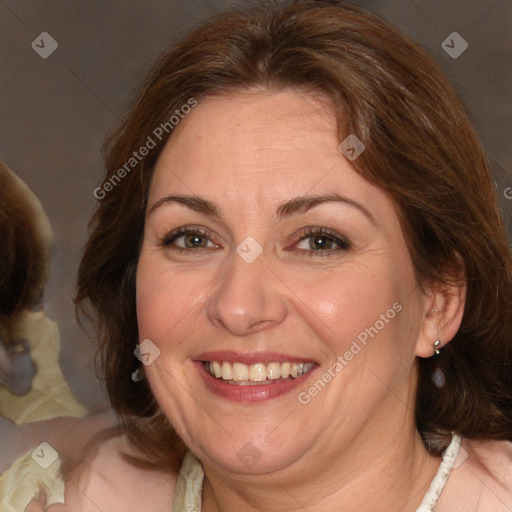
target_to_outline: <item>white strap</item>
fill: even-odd
[[[176,483],[172,508],[172,512],[200,512],[201,508],[202,490],[204,475],[203,469],[199,460],[189,450],[184,459]]]
[[[437,472],[429,488],[416,512],[432,512],[439,498],[453,467],[460,449],[462,438],[452,433],[452,440],[446,449],[443,455],[443,459]]]

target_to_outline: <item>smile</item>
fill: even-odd
[[[316,363],[278,362],[271,362],[267,364],[259,363],[248,365],[239,362],[203,361],[204,368],[211,376],[230,384],[241,386],[262,385],[267,385],[290,380],[296,379],[311,371]]]

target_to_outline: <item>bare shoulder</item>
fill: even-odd
[[[154,512],[168,512],[171,508],[178,473],[166,472],[160,470],[146,469],[139,468],[124,459],[120,454],[140,455],[124,434],[100,442],[87,455],[84,461],[70,472],[66,479],[66,510],[85,512],[101,510],[107,510],[111,512],[138,512],[142,510],[150,510]]]
[[[512,442],[508,441],[467,441],[461,445],[468,454],[469,467],[478,478],[490,489],[495,489],[497,495],[507,499],[508,510],[512,509]]]
[[[506,441],[479,441],[464,439],[457,460],[436,508],[440,512],[447,510],[454,512],[470,510],[481,512],[510,512],[512,508],[512,442]]]

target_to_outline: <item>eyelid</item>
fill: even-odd
[[[315,251],[311,250],[299,249],[302,251],[312,253],[325,253],[323,254],[349,250],[352,246],[351,242],[345,237],[335,231],[328,228],[311,226],[312,227],[303,228],[295,237],[296,239],[293,245],[294,247],[300,242],[314,235],[323,235],[333,240],[339,247],[339,249],[335,250]]]
[[[216,239],[215,235],[205,228],[200,226],[190,225],[188,226],[182,226],[173,230],[162,237],[161,242],[162,246],[169,246],[173,241],[182,236],[197,233],[206,238],[217,246],[220,243]],[[197,248],[198,250],[207,248]],[[189,251],[194,249],[185,249]],[[180,246],[175,248],[180,249]]]

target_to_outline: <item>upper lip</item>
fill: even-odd
[[[284,362],[308,363],[316,361],[299,356],[294,356],[286,355],[274,352],[270,352],[240,353],[232,351],[210,351],[198,355],[195,359],[198,361],[216,361],[229,362],[233,363],[238,362],[249,366],[258,363],[267,364],[273,362],[286,363]]]

